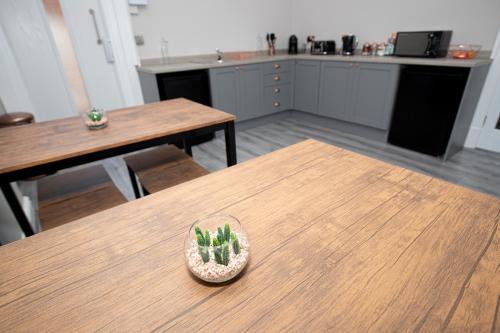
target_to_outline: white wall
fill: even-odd
[[[0,38],[1,57],[0,71],[8,75],[0,75],[0,94],[8,112],[19,110],[24,110],[33,112],[37,121],[42,121],[75,115],[74,105],[71,99],[65,77],[51,36],[48,32],[48,28],[41,1],[35,0],[1,0],[0,5],[0,25],[3,32]]]
[[[278,37],[278,46],[282,48],[286,47],[290,31],[291,5],[289,0],[149,0],[147,6],[139,10],[139,15],[132,17],[132,24],[135,34],[143,34],[146,44],[137,48],[141,59],[161,57],[160,42],[162,36],[168,40],[169,56],[215,53],[213,49],[218,48],[224,51],[239,51],[265,49],[265,32],[275,32]]]
[[[358,36],[360,45],[367,41],[385,41],[392,32],[408,30],[419,30],[448,29],[453,30],[453,37],[452,42],[481,44],[484,50],[491,50],[498,30],[500,26],[500,0],[483,0],[479,1],[463,0],[382,0],[375,1],[363,0],[291,0],[293,8],[292,13],[292,32],[298,35],[302,43],[306,35],[312,34],[321,39],[334,39],[340,43],[340,36],[344,33],[351,33]]]

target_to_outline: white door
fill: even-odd
[[[107,110],[142,104],[143,100],[137,73],[135,67],[138,63],[128,11],[127,2],[118,0],[84,0],[80,1],[68,0],[60,0],[65,22],[68,27],[91,105],[99,108],[103,108]]]
[[[500,153],[500,34],[499,32],[497,39],[492,55],[493,60],[484,89],[482,98],[485,98],[485,104],[486,112],[484,124],[481,130],[477,146],[479,148],[494,151]]]

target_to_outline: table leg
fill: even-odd
[[[227,122],[224,130],[225,136],[226,149],[227,165],[229,167],[237,164],[236,146],[235,133],[235,128],[234,121],[230,121],[232,122]]]
[[[187,154],[192,157],[192,147],[189,138],[185,138],[184,137],[183,142],[184,149],[186,153]]]
[[[2,184],[1,187],[3,193],[20,227],[24,233],[26,237],[34,235],[34,231],[17,198],[11,184],[7,183],[8,184]]]
[[[139,199],[141,196],[139,191],[138,182],[136,178],[135,172],[127,165],[128,172],[135,198],[135,199]]]

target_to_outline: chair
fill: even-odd
[[[139,186],[142,186],[144,195],[157,192],[210,173],[197,163],[187,154],[173,145],[165,145],[128,156],[123,159],[127,165],[136,198],[140,198]],[[136,183],[138,179],[140,184]]]
[[[39,207],[38,211],[41,225],[43,231],[59,226],[77,219],[85,217],[116,206],[127,202],[127,200],[122,194],[114,185],[111,179],[102,165],[94,165],[92,166],[60,173],[50,176],[45,177],[38,181],[38,189]]]

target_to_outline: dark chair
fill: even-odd
[[[210,173],[197,163],[187,154],[173,145],[165,145],[128,156],[124,158],[127,165],[134,190],[136,198],[140,198],[139,187],[141,185],[144,195],[157,192]],[[138,178],[140,184],[136,183]]]

